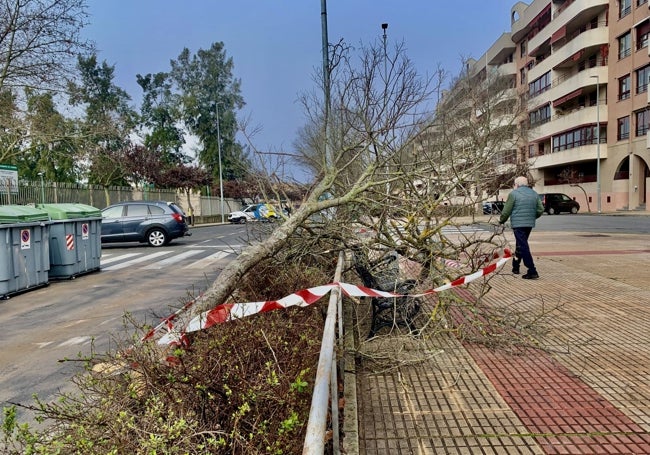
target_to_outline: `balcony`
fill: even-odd
[[[529,140],[534,142],[540,139],[549,137],[558,133],[572,129],[581,125],[594,124],[599,120],[602,125],[606,124],[608,120],[608,112],[606,104],[602,104],[597,108],[596,106],[584,107],[562,115],[554,115],[550,122],[545,123],[531,128],[529,135]],[[599,109],[599,113],[597,116],[597,109]]]
[[[529,49],[535,49],[542,45],[545,41],[550,40],[554,33],[564,27],[569,26],[575,28],[581,26],[580,18],[586,22],[599,11],[605,10],[609,3],[608,0],[576,0],[561,11],[554,14],[554,18],[548,26],[543,29],[529,41]]]
[[[597,160],[599,152],[602,160],[607,158],[607,145],[604,138],[601,137],[600,152],[597,144],[592,144],[569,149],[558,152],[541,155],[528,159],[532,169],[538,169],[587,161]]]
[[[598,27],[600,28],[591,29],[580,34],[557,50],[544,60],[531,69],[528,75],[529,80],[535,80],[551,69],[559,67],[566,62],[570,65],[575,65],[586,49],[599,47],[608,43],[608,27]]]
[[[528,110],[531,111],[537,106],[538,107],[558,99],[585,87],[596,87],[596,78],[590,76],[598,76],[598,80],[602,82],[601,91],[605,89],[604,81],[607,81],[608,74],[606,65],[601,67],[590,68],[566,78],[557,78],[551,82],[551,87],[532,98],[528,99]]]

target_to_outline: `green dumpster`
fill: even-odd
[[[50,222],[49,231],[49,258],[50,262],[49,279],[73,278],[79,275],[99,270],[101,257],[101,211],[97,208],[88,205],[69,203],[59,204],[41,204],[36,207],[48,214]]]
[[[49,218],[47,213],[34,207],[14,205],[0,205],[0,249],[2,253],[0,257],[0,298],[7,298],[12,294],[49,284]]]

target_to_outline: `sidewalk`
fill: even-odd
[[[343,447],[352,454],[650,454],[650,236],[636,235],[534,232],[530,242],[541,278],[537,280],[525,280],[511,274],[509,263],[491,281],[492,288],[485,300],[492,305],[508,308],[510,312],[535,310],[548,312],[548,331],[541,338],[542,349],[510,350],[488,348],[462,341],[452,335],[426,340],[422,351],[432,354],[426,362],[373,374],[346,368],[346,377],[356,382],[357,417],[358,429],[349,426],[352,415],[346,415],[347,431]],[[346,385],[347,401],[355,398]],[[402,342],[392,341],[402,349],[409,349]]]

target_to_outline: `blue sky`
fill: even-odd
[[[85,37],[96,42],[99,59],[115,66],[116,84],[126,90],[137,105],[142,92],[136,82],[136,75],[170,70],[170,63],[186,46],[193,54],[200,48],[206,49],[214,42],[223,41],[227,54],[234,59],[234,76],[242,80],[242,92],[246,105],[238,116],[251,118],[252,123],[262,128],[254,139],[258,150],[291,151],[296,133],[305,120],[301,107],[296,101],[300,93],[318,89],[313,77],[321,65],[321,0],[87,0],[91,23],[85,30]],[[422,74],[432,73],[439,65],[456,74],[462,57],[480,57],[504,31],[510,31],[510,9],[514,2],[499,0],[467,0],[463,1],[427,0],[329,0],[327,4],[329,41],[334,44],[342,38],[349,44],[370,43],[382,39],[381,23],[388,23],[387,42],[389,47],[397,42],[404,42],[407,54]]]

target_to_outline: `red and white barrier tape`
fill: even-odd
[[[209,328],[214,325],[256,314],[296,306],[303,307],[313,304],[338,286],[347,297],[399,297],[403,295],[340,282],[335,282],[329,284],[301,290],[291,294],[279,300],[271,301],[240,303],[227,303],[221,304],[192,318],[180,332],[173,326],[173,320],[182,312],[188,309],[195,302],[190,302],[169,317],[164,320],[144,337],[143,341],[151,339],[163,326],[169,331],[158,340],[158,344],[165,345],[187,345],[185,334]],[[503,256],[497,255],[498,261],[473,273],[459,278],[434,289],[427,290],[419,294],[409,294],[408,297],[419,297],[436,293],[467,284],[489,274],[494,272],[512,257],[511,251],[505,248]]]

